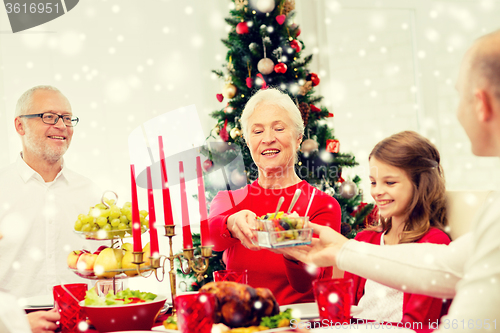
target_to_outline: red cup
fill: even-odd
[[[79,304],[80,301],[84,300],[88,286],[84,283],[77,283],[73,284],[59,285],[53,287],[54,304],[61,317],[60,320],[60,326],[61,332],[65,333],[82,332],[78,329],[78,325],[82,322],[86,324],[86,318]]]
[[[239,270],[221,270],[217,271],[213,271],[214,282],[225,281],[231,281],[244,284],[247,284],[247,270],[237,271]]]
[[[177,323],[181,333],[211,333],[212,328],[214,321],[214,314],[216,302],[214,294],[208,293],[197,293],[195,294],[190,294],[180,295],[175,297],[175,306],[177,313]]]
[[[313,290],[316,301],[318,305],[320,320],[322,321],[326,319],[330,323],[349,323],[350,319],[350,310],[353,298],[352,289],[352,279],[321,279],[313,282]]]

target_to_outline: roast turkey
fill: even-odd
[[[204,285],[199,292],[207,292],[215,294],[217,302],[216,310],[214,316],[215,323],[222,323],[230,327],[236,327],[259,326],[262,317],[271,316],[279,314],[279,306],[270,290],[266,288],[253,288],[247,285],[234,282],[211,282]]]

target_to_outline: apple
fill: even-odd
[[[103,245],[99,247],[94,253],[94,254],[98,254],[96,255],[100,254],[100,252],[106,248],[108,248],[108,246]]]
[[[85,253],[84,252],[80,250],[76,250],[69,253],[67,259],[67,263],[68,267],[72,269],[76,269],[77,267],[77,262],[81,254]]]
[[[94,274],[99,277],[104,277],[111,278],[118,274],[118,272],[109,272],[112,270],[117,270],[122,268],[122,264],[123,250],[119,249],[109,248],[104,248],[97,256],[94,266]]]
[[[94,265],[97,258],[97,255],[89,252],[83,252],[79,257],[77,262],[76,267],[80,273],[87,274],[91,274],[94,268]]]

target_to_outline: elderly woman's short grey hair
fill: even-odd
[[[253,95],[248,101],[244,109],[240,120],[244,139],[248,137],[248,120],[258,106],[262,104],[274,105],[282,108],[287,111],[294,125],[294,130],[297,137],[303,137],[304,131],[304,123],[300,111],[296,105],[288,95],[275,88],[269,88],[264,90],[260,90]]]
[[[21,95],[17,102],[15,112],[15,117],[22,115],[27,114],[30,109],[32,108],[33,98],[34,93],[39,90],[43,90],[59,92],[62,96],[62,94],[58,88],[48,85],[39,85],[29,89]]]

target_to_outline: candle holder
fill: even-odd
[[[209,261],[212,256],[212,250],[213,246],[200,246],[201,256],[194,256],[194,248],[184,249],[182,253],[174,254],[173,249],[173,238],[175,235],[175,225],[165,225],[165,236],[169,238],[169,256],[163,255],[154,258],[150,257],[151,261],[151,268],[154,269],[156,279],[161,283],[164,279],[167,267],[166,262],[168,259],[170,271],[168,272],[170,281],[171,296],[173,301],[176,295],[176,275],[174,265],[176,258],[179,262],[181,270],[183,274],[188,274],[192,271],[195,272],[198,281],[203,280],[203,276],[209,266]],[[137,264],[138,270],[142,260],[142,253],[137,253],[137,260],[136,257],[136,252],[134,252],[134,263]],[[160,268],[162,272],[158,272]],[[139,259],[139,254],[141,255]]]

